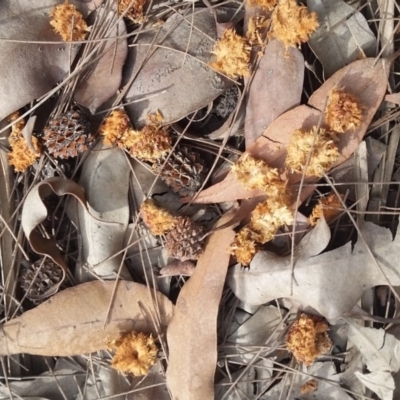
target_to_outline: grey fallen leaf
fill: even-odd
[[[122,71],[128,51],[127,38],[117,39],[117,37],[126,35],[126,27],[123,19],[118,20],[117,13],[112,11],[108,12],[101,8],[97,14],[95,23],[90,32],[99,32],[99,26],[108,28],[106,32],[102,32],[101,37],[106,38],[113,37],[114,39],[88,44],[85,50],[87,54],[96,49],[91,57],[91,61],[98,59],[95,63],[90,65],[88,69],[83,72],[79,82],[74,93],[74,97],[77,102],[87,108],[93,113],[106,101],[118,91],[122,80]],[[88,39],[96,39],[96,35],[91,34]]]
[[[318,16],[319,25],[318,29],[314,32],[309,41],[310,46],[323,65],[325,80],[337,71],[346,65],[358,59],[366,57],[375,57],[377,49],[377,41],[366,20],[362,14],[347,4],[342,0],[308,0],[307,7],[312,11],[316,12]]]
[[[288,400],[295,400],[299,399],[304,400],[348,400],[352,399],[340,386],[335,364],[332,362],[319,362],[307,367],[302,364],[300,368],[302,373],[298,373],[292,374],[293,378],[289,380],[283,380],[258,399],[263,400],[279,400],[283,399]],[[301,386],[311,379],[317,380],[318,386],[316,391],[306,394],[301,394],[300,390]]]
[[[76,365],[66,362],[66,359],[61,358],[57,362],[52,372],[43,373],[33,380],[8,382],[12,393],[15,399],[20,399],[20,398],[32,400],[34,399],[57,400],[64,398],[73,400],[83,390],[85,382],[85,371]],[[7,387],[0,387],[0,400],[10,399],[10,393]]]
[[[380,285],[387,285],[388,281],[395,286],[400,285],[400,267],[397,256],[400,252],[400,235],[398,231],[394,241],[390,231],[368,222],[363,224],[361,229],[366,245],[360,237],[352,250],[351,242],[332,251],[319,254],[328,244],[330,237],[329,230],[325,221],[321,221],[315,228],[304,237],[296,251],[294,278],[289,257],[280,257],[270,252],[260,252],[254,257],[249,270],[245,271],[238,266],[231,268],[228,274],[227,283],[240,300],[256,305],[260,305],[279,298],[291,298],[315,309],[331,322],[335,322],[338,317],[351,310],[361,297],[364,291],[369,288]],[[366,243],[379,264],[383,274],[368,251]]]
[[[358,348],[369,371],[373,372],[382,371],[397,372],[400,368],[400,341],[394,336],[386,332],[382,329],[378,329],[358,326],[354,323],[349,321],[348,339]]]
[[[259,350],[258,346],[272,346],[276,341],[277,337],[285,327],[283,324],[278,328],[283,316],[278,308],[271,306],[264,306],[259,308],[257,312],[246,320],[234,331],[228,336],[223,349],[226,355],[229,356],[228,360],[234,362],[249,362]],[[263,355],[267,354],[264,350]],[[246,349],[247,345],[250,348]]]
[[[90,215],[75,201],[68,204],[68,214],[77,227],[82,239],[82,250],[81,259],[82,263],[77,266],[75,274],[79,282],[84,282],[95,278],[88,270],[104,279],[115,279],[122,265],[120,278],[131,280],[130,274],[122,262],[124,237],[128,227],[129,215],[128,193],[130,169],[123,153],[119,148],[109,149],[100,142],[86,158],[83,166],[79,183],[83,188],[89,204]]]
[[[0,64],[0,120],[35,99],[45,94],[66,76],[79,49],[80,44],[57,43],[59,44],[25,43],[29,41],[61,42],[61,38],[50,26],[49,14],[53,6],[59,4],[60,0],[42,0],[38,1],[26,0],[1,0],[0,5],[0,13],[1,17],[0,32],[1,41],[0,46],[1,59]],[[82,1],[71,1],[86,15],[93,2],[89,2],[86,6]],[[22,42],[11,42],[6,39],[20,40]]]
[[[386,371],[377,371],[370,373],[363,374],[356,370],[355,374],[358,379],[369,389],[378,395],[380,399],[385,400],[392,400],[395,387],[395,383],[393,377],[390,372]]]
[[[160,111],[165,124],[170,124],[205,106],[221,94],[230,86],[231,82],[208,67],[207,63],[211,61],[214,42],[217,38],[215,20],[207,8],[201,9],[197,8],[182,15],[175,13],[169,18],[159,30],[150,31],[139,34],[137,41],[130,49],[128,54],[125,83],[132,77],[136,77],[125,98],[126,108],[131,120],[140,125],[144,124],[148,114]]]
[[[272,377],[273,367],[273,360],[266,358],[255,363],[248,367],[247,371],[240,370],[230,375],[230,378],[225,378],[216,385],[215,396],[215,400],[238,400],[255,398],[254,396],[263,392],[268,384],[269,384]]]

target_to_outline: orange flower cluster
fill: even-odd
[[[312,213],[308,219],[311,226],[316,226],[319,220],[324,216],[325,220],[329,223],[331,221],[336,217],[342,212],[342,205],[339,198],[335,193],[332,193],[327,196],[320,199],[317,205],[313,208]],[[342,200],[345,196],[341,196]]]
[[[157,113],[148,117],[148,124],[144,126],[141,130],[133,130],[128,117],[124,110],[116,110],[111,113],[109,117],[105,119],[100,129],[100,134],[104,136],[104,142],[108,145],[117,145],[122,148],[127,150],[131,156],[144,161],[155,162],[167,154],[171,148],[171,139],[169,135],[168,128],[161,125],[161,116]]]
[[[34,151],[32,149],[28,144],[22,134],[22,131],[25,125],[25,121],[21,120],[13,125],[11,134],[8,139],[11,147],[11,151],[7,154],[8,158],[9,165],[14,167],[15,171],[19,172],[23,172],[30,166],[40,157],[41,153],[41,149],[37,139],[38,138],[32,137],[32,144]],[[19,113],[15,113],[10,116],[10,122],[15,120],[19,117]]]
[[[292,352],[296,360],[305,364],[308,365],[312,364],[318,356],[325,354],[330,350],[332,343],[327,332],[329,328],[328,324],[323,319],[319,317],[308,315],[303,313],[298,320],[294,322],[290,329],[286,340],[286,344],[289,351]]]
[[[158,349],[152,336],[147,335],[143,333],[139,333],[132,331],[132,332],[122,335],[117,339],[106,343],[111,350],[115,350],[115,354],[112,360],[112,367],[124,373],[131,373],[136,376],[147,375],[150,369],[156,362]]]
[[[132,3],[132,0],[118,0],[118,11],[119,15],[125,14],[123,15],[130,20],[135,23],[140,23],[144,22],[144,7],[148,0],[134,0]]]
[[[167,211],[159,207],[151,200],[147,200],[142,203],[140,210],[141,218],[142,216],[143,221],[153,235],[161,235],[172,229],[172,228],[175,223],[176,219]]]
[[[208,64],[216,70],[221,72],[233,79],[244,76],[249,76],[250,72],[249,68],[251,47],[245,38],[240,36],[232,29],[227,29],[224,33],[222,38],[216,42],[213,52],[217,60]]]
[[[67,41],[75,41],[84,40],[87,32],[89,31],[88,25],[86,23],[82,15],[76,7],[67,0],[62,4],[58,5],[53,8],[50,15],[50,23],[56,32],[61,36],[62,40]]]

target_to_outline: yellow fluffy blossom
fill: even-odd
[[[105,119],[100,128],[100,133],[104,138],[104,143],[111,146],[119,143],[124,134],[126,134],[132,127],[128,116],[124,110],[113,110],[110,116]]]
[[[30,166],[40,157],[41,153],[41,149],[37,139],[38,138],[32,137],[31,142],[32,142],[33,150],[28,144],[22,134],[22,131],[25,125],[25,121],[21,120],[13,125],[11,134],[8,139],[11,147],[11,151],[7,154],[8,158],[9,165],[14,167],[15,171],[19,172],[23,172]],[[15,113],[10,116],[10,121],[14,121],[19,117],[18,113]]]
[[[119,15],[125,14],[123,15],[130,20],[135,23],[140,23],[144,22],[144,7],[148,0],[118,0],[118,11]]]
[[[328,324],[320,317],[312,316],[303,313],[298,320],[295,321],[289,330],[286,342],[287,347],[290,352],[292,352],[296,360],[305,364],[306,366],[312,364],[319,355],[325,354],[330,350],[332,343],[327,332],[329,328]]]
[[[76,7],[67,0],[62,4],[58,5],[53,8],[50,15],[50,24],[54,29],[61,37],[65,41],[75,41],[84,40],[86,33],[89,29],[82,15]]]
[[[286,47],[300,45],[300,44],[308,41],[311,34],[316,30],[319,25],[316,13],[308,11],[307,7],[298,4],[296,0],[280,0],[280,1],[272,13],[271,22],[271,36],[283,42]]]
[[[254,236],[258,242],[263,243],[273,240],[278,229],[284,225],[291,225],[293,221],[293,212],[289,209],[290,201],[290,196],[286,195],[287,196],[275,197],[270,197],[264,202],[257,205],[257,206],[251,214],[250,228],[255,232]]]
[[[159,207],[151,200],[147,200],[141,204],[140,212],[141,216],[145,224],[149,229],[153,235],[161,235],[170,230],[173,226],[175,222],[175,217],[170,214],[169,212]]]
[[[132,332],[122,335],[117,339],[107,343],[110,349],[115,351],[115,354],[112,360],[112,367],[119,371],[126,373],[131,373],[136,376],[140,376],[147,375],[150,369],[156,362],[158,349],[152,336],[147,335],[143,333],[137,333],[133,331]]]
[[[324,129],[320,128],[318,132],[316,126],[310,131],[296,130],[291,137],[290,143],[287,148],[286,165],[291,172],[303,174],[310,152],[312,152],[310,160],[306,172],[305,171],[306,176],[315,176],[322,177],[323,173],[330,169],[339,158],[339,151],[331,135]]]
[[[272,9],[277,5],[278,1],[279,0],[247,0],[247,3],[252,7],[258,7],[263,10],[268,11]]]
[[[282,189],[285,185],[281,180],[279,172],[276,168],[271,168],[263,161],[250,156],[249,154],[245,154],[242,158],[237,161],[232,167],[232,171],[238,181],[247,189],[259,189],[265,191],[269,195],[275,195],[271,192],[276,192],[281,193]]]
[[[257,250],[256,240],[254,239],[252,230],[246,227],[240,230],[236,235],[234,241],[229,248],[229,252],[236,258],[238,262],[245,266],[249,265]]]
[[[362,108],[359,99],[354,95],[340,89],[333,89],[329,95],[328,102],[325,114],[325,122],[329,128],[331,130],[338,133],[343,133],[348,130],[355,129],[360,126],[362,118]]]
[[[316,226],[319,220],[324,216],[326,221],[329,223],[331,221],[336,217],[342,212],[342,205],[340,200],[335,193],[331,193],[331,194],[327,196],[320,199],[318,203],[313,209],[311,214],[309,218],[309,222],[311,226]],[[341,195],[342,199],[345,197]]]
[[[249,66],[250,60],[250,54],[251,46],[247,43],[246,39],[237,34],[233,29],[227,29],[224,33],[221,39],[217,41],[214,47],[213,52],[215,55],[216,60],[209,64],[211,67],[223,73],[231,78],[237,78],[243,76],[249,76],[250,74]]]

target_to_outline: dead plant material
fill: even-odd
[[[273,9],[277,4],[279,0],[247,0],[248,5],[249,5],[252,7],[259,7],[264,10],[269,11]]]
[[[171,149],[171,143],[172,143],[168,127],[161,125],[162,117],[159,113],[148,115],[147,120],[147,124],[140,130],[129,129],[122,136],[120,142],[120,147],[126,148],[129,152],[131,156],[139,159],[143,161],[147,161],[153,163],[165,156],[166,156]]]
[[[173,260],[173,261],[169,263],[164,267],[161,268],[159,272],[160,276],[164,277],[184,275],[186,276],[190,276],[194,273],[195,269],[195,264],[191,261],[185,261]]]
[[[315,176],[322,177],[324,172],[328,170],[336,162],[339,157],[339,153],[338,148],[333,139],[331,134],[321,127],[318,132],[316,126],[310,131],[296,130],[291,137],[290,142],[287,148],[287,154],[285,162],[288,169],[292,172],[302,174],[305,168],[309,154],[312,152],[307,169],[305,172],[306,176]]]
[[[311,379],[301,386],[300,389],[301,394],[306,394],[311,393],[316,391],[318,387],[318,383],[315,379]]]
[[[125,17],[135,23],[141,23],[145,21],[144,14],[144,7],[148,0],[118,0],[118,14],[120,15],[124,14]]]
[[[239,182],[247,189],[259,189],[267,192],[270,196],[271,190],[274,191],[275,186],[278,192],[281,192],[282,185],[285,186],[280,177],[279,171],[275,168],[270,168],[264,161],[254,158],[247,153],[232,166],[232,171]]]
[[[245,227],[240,230],[236,235],[234,241],[229,248],[230,254],[234,256],[238,262],[245,266],[249,265],[257,251],[257,246],[253,231],[249,227]]]
[[[284,225],[291,225],[293,221],[293,213],[289,208],[290,200],[289,202],[290,196],[282,197],[275,197],[268,198],[265,202],[258,204],[252,213],[250,227],[255,233],[255,237],[257,241],[263,244],[274,239],[276,233],[279,228]]]
[[[312,33],[318,28],[319,24],[317,18],[317,14],[313,12],[309,12],[306,6],[298,4],[296,0],[281,0],[272,13],[271,22],[271,36],[283,42],[286,47],[299,45],[308,41]]]
[[[329,93],[328,103],[324,119],[330,130],[339,133],[343,133],[351,129],[355,129],[360,126],[362,118],[362,106],[360,105],[360,101],[356,96],[341,89],[334,89]]]
[[[22,131],[25,125],[25,120],[21,120],[12,125],[12,131],[8,139],[9,143],[11,147],[11,151],[7,154],[9,165],[13,166],[16,172],[24,172],[29,166],[33,165],[36,160],[40,157],[41,153],[41,149],[37,138],[32,137],[32,144],[35,151],[34,153],[31,148],[26,141],[22,134]],[[9,120],[10,122],[14,121],[19,117],[19,113],[15,113],[10,116]]]
[[[118,339],[111,341],[107,343],[108,347],[116,352],[112,360],[112,367],[121,372],[127,373],[131,373],[136,376],[140,376],[147,375],[150,369],[156,362],[158,349],[152,336],[132,331],[126,334],[121,335]]]
[[[250,16],[246,33],[246,38],[250,45],[254,46],[258,45],[261,46],[265,45],[266,31],[269,24],[269,20],[266,17],[258,15]]]
[[[62,4],[58,5],[53,8],[50,15],[50,23],[56,32],[61,36],[62,40],[67,41],[75,41],[84,40],[87,32],[90,30],[84,19],[82,15],[76,7],[67,0]]]
[[[112,146],[120,143],[121,138],[125,134],[132,128],[131,123],[128,116],[125,111],[121,109],[122,110],[114,110],[103,122],[100,128],[100,133],[104,138],[104,143],[107,145]]]
[[[251,47],[245,38],[240,36],[232,29],[227,29],[220,40],[216,42],[212,53],[215,54],[216,61],[209,63],[211,67],[231,78],[235,79],[243,76],[245,77],[250,76],[250,70],[249,68]]]
[[[176,220],[174,216],[167,211],[159,207],[151,200],[147,200],[141,204],[140,212],[141,216],[145,224],[153,235],[162,235],[168,231],[172,228]]]
[[[290,329],[286,340],[286,344],[289,351],[292,352],[296,360],[305,364],[308,365],[312,364],[319,355],[325,354],[330,350],[332,343],[327,332],[329,328],[328,324],[322,318],[302,313],[299,319],[294,322]]]
[[[205,232],[204,227],[192,221],[187,217],[177,217],[173,227],[166,235],[165,249],[168,255],[182,261],[193,260],[197,260],[202,253],[205,236]]]
[[[310,216],[308,219],[311,226],[316,226],[320,219],[324,216],[325,220],[329,223],[335,218],[342,212],[342,205],[340,200],[335,193],[332,193],[327,196],[319,199],[318,204],[314,207]],[[341,195],[342,200],[345,198]]]

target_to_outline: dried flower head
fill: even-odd
[[[143,333],[139,333],[132,331],[132,332],[122,335],[117,339],[107,343],[108,347],[116,352],[112,360],[112,366],[119,371],[127,373],[131,373],[136,376],[147,375],[151,367],[155,364],[158,350],[154,340],[151,335],[149,336]]]
[[[247,153],[243,157],[236,162],[232,167],[232,171],[239,182],[247,189],[259,189],[264,191],[273,190],[271,187],[277,187],[279,192],[281,192],[281,187],[286,185],[280,180],[280,175],[277,169],[269,167],[264,161],[256,159]]]
[[[325,122],[332,131],[339,133],[343,133],[348,130],[357,128],[361,124],[362,114],[362,107],[358,98],[354,95],[340,89],[333,89],[329,95],[325,116]]]
[[[130,20],[135,23],[140,23],[144,22],[144,7],[148,0],[118,0],[118,11],[119,15],[125,14],[123,15]]]
[[[257,45],[264,46],[265,42],[266,31],[269,23],[269,20],[265,17],[260,15],[250,16],[248,23],[246,34],[246,38],[249,43],[253,46]]]
[[[318,382],[314,379],[312,379],[308,381],[301,386],[300,389],[301,394],[306,394],[311,393],[316,391],[318,387]]]
[[[7,154],[9,165],[14,167],[15,171],[19,172],[23,172],[30,166],[40,157],[41,153],[41,149],[37,139],[38,138],[32,137],[31,141],[32,143],[33,149],[29,145],[23,136],[22,131],[25,125],[24,120],[20,120],[12,126],[12,131],[8,139],[11,147],[11,151]],[[19,117],[19,113],[14,113],[9,118],[10,122],[15,121]]]
[[[311,157],[306,172],[305,171],[306,176],[316,176],[321,177],[325,171],[329,170],[339,157],[338,149],[331,136],[325,129],[320,128],[318,132],[316,126],[310,131],[296,130],[291,137],[290,143],[287,148],[286,165],[289,170],[296,173],[303,173],[310,153],[312,151]]]
[[[236,235],[234,241],[231,245],[229,249],[230,254],[236,258],[238,262],[245,266],[249,265],[257,250],[256,240],[254,239],[252,230],[247,227],[240,230]]]
[[[84,40],[86,33],[89,29],[82,15],[76,7],[67,0],[62,4],[58,5],[53,8],[50,15],[51,18],[50,23],[54,29],[61,37],[65,41],[75,41]]]
[[[243,76],[249,76],[250,72],[249,67],[251,46],[247,43],[246,39],[240,36],[232,29],[227,29],[224,33],[221,39],[217,41],[214,47],[213,53],[216,57],[216,61],[209,63],[211,67],[223,73],[231,78],[237,78]]]
[[[331,221],[336,217],[342,212],[342,204],[336,193],[332,193],[327,196],[319,199],[318,204],[314,207],[310,216],[308,219],[311,226],[316,226],[319,220],[324,216],[325,220],[329,223]],[[342,200],[345,197],[341,195]]]
[[[130,121],[128,116],[124,110],[114,110],[103,122],[100,128],[100,134],[104,136],[104,143],[107,145],[113,145],[118,144],[124,134],[126,134],[128,130],[132,128]]]
[[[327,332],[329,328],[328,324],[320,317],[312,316],[303,313],[298,320],[296,320],[290,328],[287,336],[286,343],[288,350],[293,353],[296,360],[305,364],[306,365],[311,365],[320,354],[325,354],[330,350],[332,343]]]
[[[286,47],[295,46],[308,41],[311,34],[316,30],[319,25],[316,13],[308,11],[307,7],[298,4],[296,0],[281,0],[272,13],[271,22],[271,31],[270,35],[283,42]]]
[[[277,4],[279,0],[247,0],[248,5],[252,7],[259,7],[264,10],[267,11],[269,11],[273,9]]]
[[[140,130],[131,129],[125,132],[120,141],[120,146],[128,149],[130,155],[144,161],[155,162],[166,155],[171,150],[171,140],[168,129],[167,127],[163,127],[156,125],[146,125]]]
[[[293,212],[289,209],[290,201],[290,196],[284,193],[282,196],[274,197],[270,197],[264,202],[257,205],[251,215],[250,227],[255,233],[255,237],[258,242],[263,243],[273,240],[277,231],[281,226],[293,224]]]
[[[141,204],[140,212],[141,216],[145,224],[153,235],[161,235],[170,230],[173,226],[175,222],[175,217],[173,216],[167,211],[159,207],[151,200],[147,200]]]

